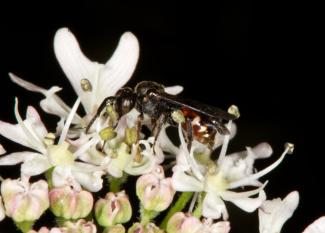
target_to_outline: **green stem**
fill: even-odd
[[[206,194],[205,192],[201,192],[199,195],[198,199],[197,204],[194,211],[193,212],[193,216],[198,217],[196,218],[200,218],[202,214],[202,208],[203,200]]]
[[[163,220],[160,225],[160,228],[165,229],[166,229],[167,223],[168,221],[175,213],[180,211],[183,210],[186,205],[191,199],[193,195],[193,192],[183,192],[179,197],[175,204],[171,207]]]
[[[148,210],[144,209],[142,205],[140,207],[141,220],[141,224],[145,225],[147,224],[159,214],[160,212],[155,211],[151,210]]]
[[[25,221],[21,222],[15,222],[16,225],[21,232],[26,233],[31,230],[34,224],[34,221]]]
[[[109,183],[109,188],[110,192],[112,192],[116,193],[120,191],[122,184],[126,182],[127,178],[127,174],[125,173],[124,172],[122,177],[118,178],[111,176],[108,177]]]

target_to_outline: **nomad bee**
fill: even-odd
[[[193,139],[194,139],[212,148],[216,133],[224,135],[229,134],[229,131],[225,125],[225,122],[236,119],[237,117],[218,108],[200,103],[192,100],[186,100],[174,95],[169,94],[164,91],[164,86],[155,82],[149,81],[142,81],[135,86],[134,90],[128,87],[123,87],[117,92],[115,96],[111,96],[106,98],[99,107],[97,112],[88,125],[86,131],[86,133],[99,115],[100,115],[104,108],[111,106],[117,114],[118,119],[125,114],[126,114],[134,108],[140,112],[138,123],[138,131],[141,131],[141,123],[144,113],[150,117],[153,124],[153,135],[156,140],[158,136],[163,124],[166,123],[176,126],[181,123],[190,149]]]

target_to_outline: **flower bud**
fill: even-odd
[[[193,216],[185,214],[182,212],[177,212],[170,218],[167,224],[167,233],[197,233],[201,232],[202,224],[199,219]]]
[[[27,232],[30,233],[67,233],[67,231],[63,229],[63,230],[59,228],[55,227],[55,228],[48,229],[47,227],[42,227],[38,230],[40,231],[31,230]]]
[[[159,212],[164,210],[168,208],[172,201],[175,193],[175,191],[172,186],[171,178],[165,178],[163,169],[160,165],[150,173],[145,175],[138,178],[136,185],[136,192],[139,199],[145,210],[151,210]]]
[[[28,178],[24,177],[16,180],[7,179],[3,181],[1,187],[1,191],[2,195],[7,216],[11,217],[15,222],[32,221],[39,219],[45,210],[49,207],[48,190],[48,184],[43,180],[41,180],[31,184],[28,182]]]
[[[81,219],[76,222],[72,222],[68,221],[64,223],[62,228],[68,233],[72,233],[76,232],[81,233],[95,233],[97,232],[96,225],[92,222],[90,221],[86,222],[86,220],[82,219]]]
[[[83,190],[80,191],[72,189],[70,186],[63,186],[65,187],[56,188],[52,189],[49,194],[50,204],[51,209],[54,215],[58,217],[61,217],[65,219],[73,219],[84,218],[89,214],[92,209],[93,205],[93,197],[91,193],[87,191]]]
[[[128,233],[164,233],[164,231],[162,230],[153,223],[149,223],[145,225],[144,225],[140,223],[134,223],[130,229],[129,227]]]
[[[104,228],[106,229],[102,232],[105,233],[125,233],[125,229],[123,225],[119,224],[111,227]]]
[[[132,215],[132,209],[128,198],[124,191],[115,194],[111,192],[107,193],[105,199],[100,199],[96,202],[95,207],[95,216],[99,224],[100,225],[104,227],[112,226],[119,223],[124,223],[130,220],[130,219]]]

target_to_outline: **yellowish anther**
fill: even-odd
[[[82,90],[86,92],[88,91],[92,91],[92,86],[89,80],[87,79],[81,79],[80,83],[81,85]]]
[[[109,123],[110,125],[114,125],[117,121],[118,119],[118,115],[113,106],[114,105],[109,105],[106,107],[106,111],[109,117]]]
[[[43,142],[46,146],[49,146],[54,144],[54,141],[56,137],[54,133],[49,133],[44,137]]]
[[[139,145],[136,150],[137,150],[133,160],[135,161],[133,162],[140,163],[142,161],[143,157],[141,153],[141,151],[139,147]]]
[[[102,140],[107,141],[105,140],[110,140],[116,137],[117,135],[117,134],[114,129],[113,127],[107,127],[103,129],[99,132],[99,134]]]
[[[138,138],[138,133],[136,127],[131,127],[133,128],[126,128],[125,133],[125,143],[130,146],[135,143],[136,143],[138,139],[137,136]]]
[[[185,121],[185,118],[181,110],[175,110],[177,111],[173,111],[171,115],[173,120],[174,121],[179,124],[182,123],[186,122]]]
[[[294,144],[292,143],[287,142],[286,144],[285,142],[285,149],[286,149],[288,154],[293,154],[294,150]]]
[[[231,105],[228,109],[228,113],[232,114],[233,115],[237,118],[241,117],[240,116],[240,113],[238,107],[235,105]]]

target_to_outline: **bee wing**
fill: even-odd
[[[187,108],[198,113],[202,114],[217,120],[217,121],[224,120],[233,120],[237,118],[236,116],[222,110],[216,107],[201,103],[197,101],[180,98],[179,96],[175,96],[165,93],[157,93],[156,95],[160,100],[173,105],[176,107],[183,108]]]

